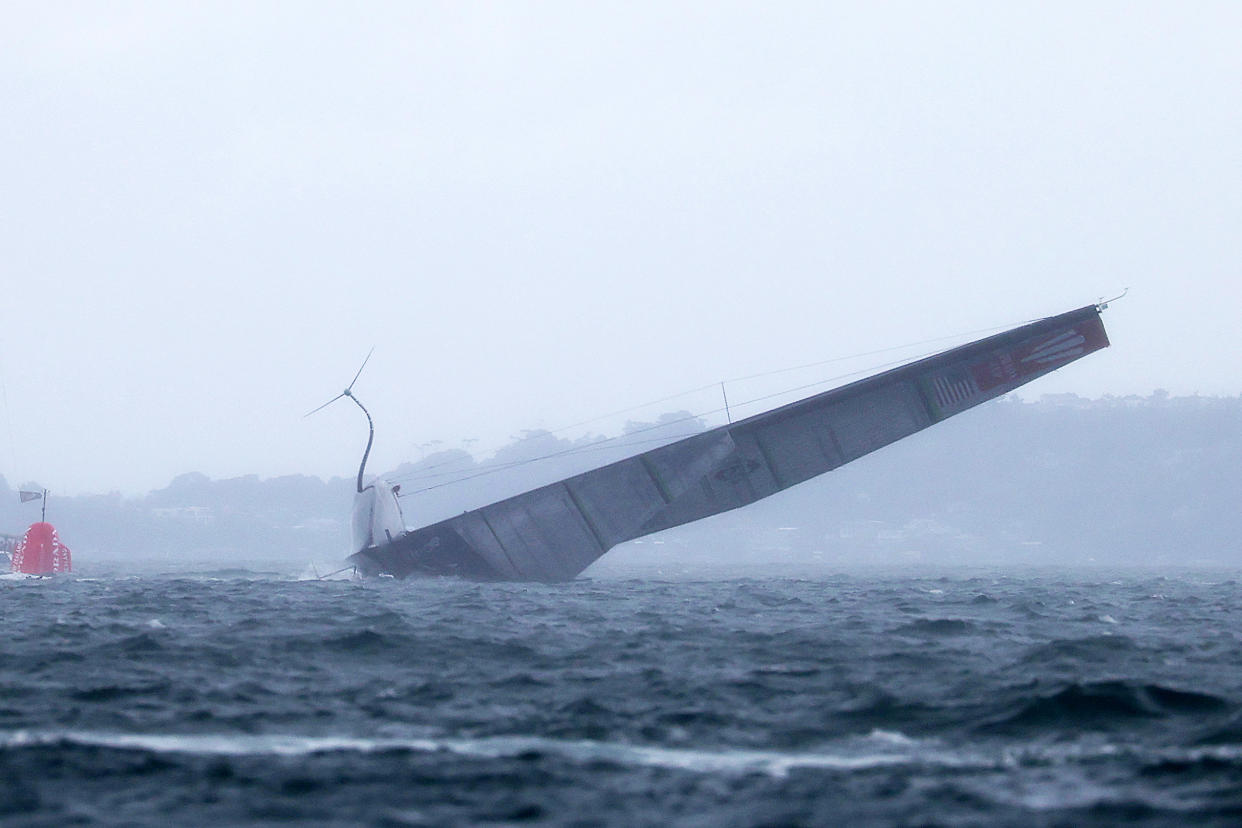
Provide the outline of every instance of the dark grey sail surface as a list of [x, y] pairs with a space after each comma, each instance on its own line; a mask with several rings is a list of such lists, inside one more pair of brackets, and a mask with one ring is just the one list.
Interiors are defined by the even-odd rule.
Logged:
[[826, 472], [1020, 386], [1109, 344], [1096, 305], [1031, 323], [739, 421], [713, 429], [407, 533], [391, 542], [355, 553], [350, 559], [364, 574], [455, 575], [474, 579], [555, 582], [572, 579], [616, 544], [742, 507]]

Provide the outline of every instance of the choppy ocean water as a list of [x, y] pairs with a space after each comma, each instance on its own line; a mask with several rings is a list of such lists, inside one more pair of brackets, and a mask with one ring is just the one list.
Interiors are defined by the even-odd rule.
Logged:
[[609, 577], [558, 585], [473, 584], [454, 580], [297, 581], [290, 573], [230, 572], [0, 581], [4, 634], [0, 639], [0, 819], [5, 825], [332, 824], [764, 825], [889, 824], [1040, 825], [1242, 823], [1242, 582], [1216, 572], [1160, 577], [1139, 573], [818, 574], [811, 577], [697, 580]]

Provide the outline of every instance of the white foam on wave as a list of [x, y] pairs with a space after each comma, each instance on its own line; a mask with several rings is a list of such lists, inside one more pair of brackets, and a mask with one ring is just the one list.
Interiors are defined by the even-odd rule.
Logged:
[[870, 740], [883, 743], [908, 746], [918, 744], [918, 741], [896, 731], [888, 731], [880, 729], [873, 729], [867, 738]]
[[[502, 736], [472, 739], [442, 738], [372, 738], [317, 736], [224, 734], [131, 734], [68, 730], [64, 731], [12, 731], [0, 734], [0, 749], [72, 745], [202, 756], [241, 757], [267, 756], [294, 757], [340, 752], [367, 754], [400, 751], [448, 753], [469, 758], [504, 759], [531, 753], [551, 754], [576, 762], [608, 762], [622, 766], [664, 768], [698, 773], [759, 774], [781, 777], [798, 768], [848, 772], [901, 767], [945, 768], [980, 771], [1010, 769], [1018, 765], [1041, 766], [1071, 764], [1127, 755], [1139, 749], [1106, 743], [1014, 748], [980, 752], [945, 748], [932, 741], [917, 740], [896, 732], [875, 730], [867, 736], [843, 740], [833, 751], [793, 752], [750, 749], [684, 749], [587, 740], [560, 740], [530, 736]], [[1139, 759], [1193, 761], [1208, 759], [1235, 762], [1242, 761], [1242, 744], [1188, 748], [1141, 749]]]
[[880, 732], [844, 743], [839, 751], [802, 753], [746, 749], [683, 749], [586, 740], [573, 741], [523, 736], [504, 736], [474, 739], [314, 737], [283, 735], [211, 734], [131, 734], [85, 731], [14, 731], [0, 735], [0, 748], [72, 745], [212, 756], [279, 756], [292, 757], [334, 752], [377, 753], [390, 751], [445, 752], [467, 757], [490, 759], [510, 758], [529, 753], [545, 753], [582, 763], [603, 761], [625, 766], [643, 766], [706, 773], [758, 773], [780, 777], [797, 768], [849, 771], [906, 765], [931, 765], [941, 767], [991, 766], [995, 763], [953, 752], [928, 750], [925, 744], [899, 734]]
[[375, 752], [396, 749], [437, 750], [436, 743], [430, 740], [412, 739], [408, 740], [364, 739], [345, 737], [306, 737], [283, 735], [193, 734], [132, 734], [88, 731], [22, 731], [9, 732], [0, 738], [0, 747], [9, 748], [66, 745], [75, 745], [132, 750], [143, 750], [158, 753], [177, 753], [216, 756], [295, 756], [326, 752]]

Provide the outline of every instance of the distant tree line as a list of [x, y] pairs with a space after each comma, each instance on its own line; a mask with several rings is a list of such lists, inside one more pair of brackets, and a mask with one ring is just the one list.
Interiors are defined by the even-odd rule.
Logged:
[[[731, 557], [754, 562], [777, 556], [843, 566], [858, 563], [1120, 563], [1242, 565], [1242, 397], [1173, 397], [1159, 391], [1146, 397], [1088, 399], [1070, 395], [1047, 396], [1034, 403], [1008, 397], [959, 416], [754, 506], [665, 534], [662, 555], [684, 555], [687, 560]], [[220, 480], [189, 472], [141, 498], [114, 494], [55, 497], [51, 514], [81, 571], [93, 560], [187, 560], [261, 566], [266, 562], [341, 560], [347, 552], [354, 480], [294, 475], [267, 479], [250, 476]], [[703, 423], [684, 412], [673, 412], [652, 423], [630, 423], [619, 438], [601, 443], [599, 437], [565, 438], [546, 432], [529, 432], [485, 460], [459, 450], [438, 452], [387, 474], [401, 482], [407, 525], [423, 525], [702, 429]], [[16, 490], [0, 477], [0, 532], [18, 534], [39, 515], [33, 504], [19, 505]], [[613, 554], [646, 554], [653, 547], [640, 545]]]

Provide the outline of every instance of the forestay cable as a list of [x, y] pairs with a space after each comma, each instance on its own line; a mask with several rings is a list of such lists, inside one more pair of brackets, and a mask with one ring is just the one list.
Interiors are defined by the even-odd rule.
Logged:
[[[987, 334], [1026, 324], [1034, 320], [1024, 321], [963, 332], [809, 363], [726, 379], [723, 383], [735, 383], [777, 375], [931, 344]], [[601, 439], [584, 446], [575, 446], [550, 454], [488, 466], [464, 477], [401, 493], [401, 497], [408, 496], [546, 459], [563, 456], [657, 428], [665, 428], [672, 425], [721, 413], [726, 408], [716, 408], [686, 417], [666, 421], [622, 435]], [[640, 404], [613, 411], [551, 430], [540, 430], [512, 442], [507, 448], [518, 446], [532, 439], [558, 435], [570, 430], [718, 387], [720, 383], [710, 383]], [[935, 351], [833, 377], [748, 400], [736, 405], [743, 406], [887, 367], [930, 355]], [[390, 476], [391, 481], [405, 483], [434, 479], [456, 473], [451, 471], [431, 473], [460, 461], [454, 458], [423, 466], [416, 471]]]

